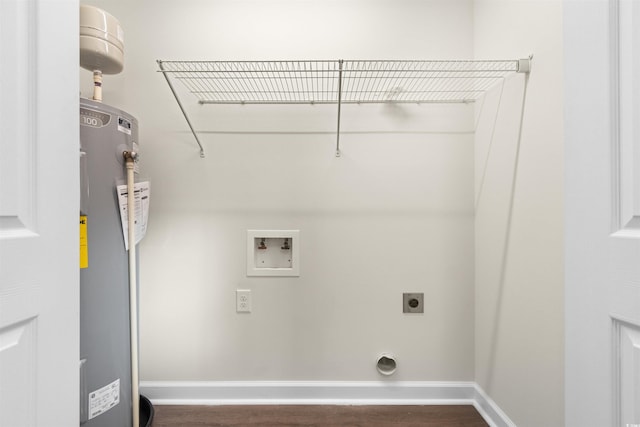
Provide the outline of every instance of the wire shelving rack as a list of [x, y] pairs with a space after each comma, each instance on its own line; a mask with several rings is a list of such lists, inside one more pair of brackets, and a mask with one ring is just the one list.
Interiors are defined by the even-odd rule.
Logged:
[[157, 61], [160, 71], [164, 76], [200, 147], [200, 154], [204, 157], [203, 148], [172, 83], [179, 82], [202, 104], [334, 104], [338, 105], [336, 156], [340, 155], [339, 145], [341, 104], [388, 103], [463, 103], [474, 102], [492, 87], [513, 73], [529, 73], [531, 58], [517, 60], [310, 60], [267, 61]]

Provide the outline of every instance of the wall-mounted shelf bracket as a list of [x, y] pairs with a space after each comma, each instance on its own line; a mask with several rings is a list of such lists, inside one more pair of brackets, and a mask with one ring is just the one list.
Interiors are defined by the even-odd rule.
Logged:
[[157, 62], [161, 72], [165, 78], [168, 85], [188, 125], [200, 149], [200, 157], [203, 158], [205, 157], [204, 149], [198, 137], [180, 100], [163, 66], [163, 62], [159, 60]]
[[318, 60], [270, 61], [157, 61], [159, 68], [165, 79], [200, 148], [200, 155], [204, 158], [204, 150], [172, 83], [172, 79], [178, 81], [203, 104], [337, 104], [336, 157], [340, 156], [341, 111], [343, 104], [387, 103], [469, 103], [475, 101], [496, 84], [503, 81], [511, 73], [530, 73], [532, 56], [518, 60], [409, 60], [405, 61], [371, 60]]
[[518, 61], [518, 67], [517, 72], [520, 73], [530, 73], [531, 69], [531, 64], [533, 56], [534, 55], [530, 55], [528, 58], [520, 59]]

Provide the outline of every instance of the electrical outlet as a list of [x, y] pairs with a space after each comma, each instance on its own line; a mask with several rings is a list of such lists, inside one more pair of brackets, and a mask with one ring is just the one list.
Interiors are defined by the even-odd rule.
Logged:
[[403, 293], [403, 313], [424, 313], [424, 293]]
[[239, 313], [250, 313], [252, 309], [251, 292], [250, 290], [242, 290], [238, 289], [236, 292], [236, 311]]

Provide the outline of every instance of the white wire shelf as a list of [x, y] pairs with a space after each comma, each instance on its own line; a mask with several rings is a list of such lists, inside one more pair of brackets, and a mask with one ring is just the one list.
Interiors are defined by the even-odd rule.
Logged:
[[421, 61], [361, 60], [252, 61], [158, 61], [159, 71], [163, 73], [200, 146], [203, 155], [202, 147], [193, 129], [171, 82], [178, 81], [202, 104], [338, 104], [338, 142], [337, 152], [339, 156], [340, 104], [382, 103], [446, 103], [473, 102], [489, 89], [511, 74], [518, 72], [529, 72], [531, 62], [529, 58], [517, 60], [427, 60]]

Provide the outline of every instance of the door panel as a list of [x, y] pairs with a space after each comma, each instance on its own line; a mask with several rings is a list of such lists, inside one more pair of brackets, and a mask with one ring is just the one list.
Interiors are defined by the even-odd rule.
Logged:
[[36, 121], [35, 97], [36, 93], [33, 65], [36, 63], [33, 32], [36, 19], [36, 5], [32, 1], [0, 1], [0, 57], [5, 58], [0, 69], [0, 115], [2, 122], [0, 129], [0, 198], [0, 237], [22, 236], [29, 235], [34, 232], [36, 214], [35, 210], [34, 183], [35, 166], [34, 162], [35, 136], [33, 125]]
[[13, 323], [0, 330], [0, 381], [4, 384], [12, 384], [11, 388], [4, 386], [0, 388], [0, 425], [7, 426], [36, 425], [37, 403], [34, 391], [37, 385], [36, 380], [37, 341], [36, 318], [33, 317], [22, 322]]
[[612, 0], [612, 17], [611, 21], [613, 45], [612, 63], [613, 97], [612, 109], [613, 125], [612, 152], [613, 192], [612, 196], [613, 206], [613, 225], [616, 236], [640, 238], [640, 123], [637, 119], [640, 115], [640, 81], [637, 77], [640, 73], [640, 4], [632, 0]]
[[613, 228], [609, 244], [609, 250], [603, 264], [608, 277], [609, 291], [609, 311], [612, 321], [611, 358], [613, 393], [612, 409], [614, 426], [640, 425], [640, 220], [640, 120], [640, 67], [640, 3], [633, 0], [612, 0], [610, 4], [611, 53], [611, 119], [612, 134], [611, 149], [611, 222]]
[[614, 363], [614, 410], [615, 416], [614, 425], [618, 426], [637, 425], [634, 421], [640, 420], [640, 327], [619, 319], [614, 319], [614, 360], [618, 363]]
[[78, 217], [78, 98], [78, 2], [67, 0], [0, 0], [0, 353], [0, 427], [44, 426], [51, 427], [78, 426], [78, 363], [79, 236]]
[[597, 426], [626, 427], [640, 425], [640, 332], [640, 120], [640, 9], [640, 3], [635, 0], [609, 0], [605, 2], [564, 2], [565, 94], [565, 201], [566, 275], [565, 298], [565, 399], [566, 427]]

